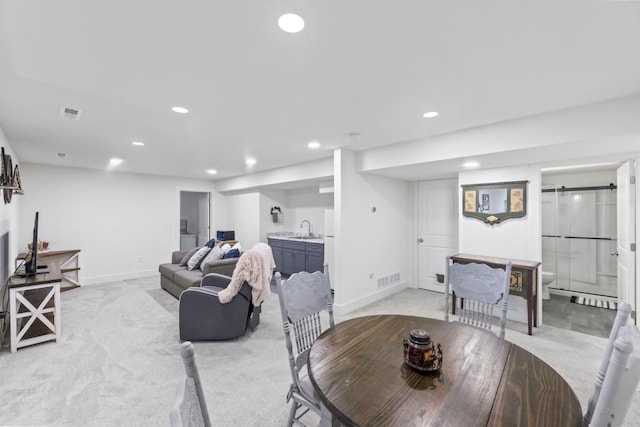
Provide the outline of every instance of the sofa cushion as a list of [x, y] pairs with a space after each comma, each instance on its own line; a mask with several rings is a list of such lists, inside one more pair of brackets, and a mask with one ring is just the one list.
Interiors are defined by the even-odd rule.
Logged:
[[181, 270], [175, 272], [174, 275], [173, 280], [176, 284], [185, 289], [192, 286], [199, 286], [200, 282], [202, 278], [202, 274], [200, 270]]
[[159, 272], [164, 276], [172, 280], [176, 271], [186, 270], [186, 267], [178, 264], [174, 264], [168, 263], [166, 264], [161, 264], [159, 267]]
[[223, 259], [236, 258], [240, 257], [240, 253], [238, 249], [232, 249], [230, 250], [224, 254]]
[[200, 248], [196, 247], [188, 251], [183, 257], [180, 262], [180, 265], [186, 266], [189, 260]]
[[223, 258], [222, 257], [224, 256], [224, 252], [221, 248], [217, 247], [213, 247], [202, 261], [200, 267], [202, 269], [204, 265], [212, 261], [218, 260]]
[[205, 246], [201, 248], [188, 260], [187, 266], [188, 270], [193, 270], [198, 268], [201, 262], [206, 256], [211, 249], [211, 248]]
[[201, 268], [203, 275], [211, 273], [216, 273], [225, 275], [231, 277], [239, 258], [232, 258], [226, 259], [214, 260], [210, 261], [206, 264], [202, 264]]

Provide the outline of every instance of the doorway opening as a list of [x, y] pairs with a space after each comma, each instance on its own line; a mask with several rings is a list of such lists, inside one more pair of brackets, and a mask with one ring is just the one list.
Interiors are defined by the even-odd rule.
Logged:
[[417, 230], [418, 234], [417, 242], [418, 254], [418, 288], [444, 293], [445, 257], [458, 253], [458, 178], [442, 180], [418, 182]]
[[180, 243], [180, 250], [189, 250], [194, 248], [203, 246], [210, 238], [210, 193], [206, 192], [184, 191], [180, 191], [180, 217], [179, 221]]
[[589, 293], [595, 299], [608, 300], [617, 298], [617, 264], [616, 249], [617, 187], [611, 183], [606, 185], [596, 186], [569, 187], [554, 185], [542, 189], [542, 260], [543, 272], [554, 278], [549, 285], [550, 293], [568, 292], [576, 295]]
[[621, 242], [628, 240], [628, 232], [624, 231], [627, 217], [635, 219], [635, 201], [625, 203], [623, 195], [629, 192], [621, 173], [625, 165], [619, 162], [581, 167], [573, 167], [571, 171], [548, 173], [543, 172], [541, 201], [542, 245], [542, 306], [544, 323], [552, 326], [603, 337], [607, 337], [616, 314], [616, 304], [626, 300], [627, 287], [635, 288], [635, 281], [626, 280], [619, 255]]

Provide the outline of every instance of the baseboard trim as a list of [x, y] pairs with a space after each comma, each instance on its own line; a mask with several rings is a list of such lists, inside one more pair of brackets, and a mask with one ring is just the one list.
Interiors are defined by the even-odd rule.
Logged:
[[[142, 270], [144, 271], [139, 271], [107, 275], [88, 277], [82, 277], [80, 283], [83, 286], [88, 285], [88, 286], [117, 281], [124, 280], [134, 279], [153, 276], [160, 275], [157, 270]], [[159, 281], [158, 284], [159, 287]]]
[[397, 293], [409, 287], [409, 282], [405, 281], [391, 286], [386, 287], [373, 293], [347, 303], [339, 305], [334, 303], [334, 312], [338, 315], [343, 315], [378, 301]]

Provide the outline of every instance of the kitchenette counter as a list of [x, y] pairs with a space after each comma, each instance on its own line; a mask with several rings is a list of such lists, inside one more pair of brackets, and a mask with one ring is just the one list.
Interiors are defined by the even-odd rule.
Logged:
[[316, 235], [304, 236], [294, 233], [280, 233], [276, 234], [267, 234], [268, 239], [275, 239], [295, 241], [300, 241], [310, 243], [317, 243], [324, 244], [324, 239], [322, 235]]
[[322, 235], [313, 235], [304, 236], [298, 233], [286, 232], [279, 232], [281, 233], [268, 234], [268, 243], [272, 250], [277, 271], [287, 276], [297, 272], [304, 271], [310, 272], [323, 271], [324, 259], [324, 240]]

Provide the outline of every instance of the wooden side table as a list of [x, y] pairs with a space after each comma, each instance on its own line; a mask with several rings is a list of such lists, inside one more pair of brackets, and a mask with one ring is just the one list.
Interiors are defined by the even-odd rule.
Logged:
[[49, 272], [27, 277], [11, 276], [9, 283], [9, 302], [11, 353], [16, 352], [18, 348], [52, 340], [56, 341], [61, 335], [60, 302], [60, 285], [62, 277], [59, 267], [56, 263], [47, 263]]
[[[532, 326], [538, 327], [537, 320], [537, 299], [538, 269], [541, 264], [540, 262], [521, 260], [514, 260], [503, 258], [466, 254], [458, 254], [450, 257], [454, 263], [468, 263], [473, 262], [486, 264], [493, 268], [499, 267], [503, 268], [508, 261], [512, 261], [511, 282], [509, 294], [521, 296], [527, 301], [527, 317], [528, 335], [532, 335]], [[452, 295], [453, 303], [453, 310], [455, 310], [455, 295]]]
[[[80, 269], [79, 262], [79, 257], [80, 249], [71, 249], [67, 250], [56, 250], [38, 251], [38, 261], [45, 264], [56, 263], [59, 267], [62, 276], [61, 281], [61, 291], [64, 291], [75, 288], [80, 287], [79, 278], [79, 273]], [[16, 269], [21, 261], [25, 259], [28, 253], [20, 253], [16, 259]]]

